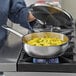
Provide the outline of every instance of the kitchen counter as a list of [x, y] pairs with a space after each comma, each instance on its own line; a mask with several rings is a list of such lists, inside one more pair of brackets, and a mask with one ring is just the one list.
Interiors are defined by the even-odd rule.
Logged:
[[9, 34], [6, 41], [5, 42], [5, 43], [1, 49], [0, 50], [0, 71], [4, 72], [11, 71], [13, 72], [16, 71], [16, 64], [21, 50], [22, 46], [21, 42], [21, 38], [16, 35], [12, 33], [9, 33]]

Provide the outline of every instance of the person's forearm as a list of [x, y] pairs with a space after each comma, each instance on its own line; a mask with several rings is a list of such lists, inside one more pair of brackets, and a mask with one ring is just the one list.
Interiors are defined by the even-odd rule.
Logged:
[[13, 0], [12, 7], [11, 7], [9, 15], [9, 19], [14, 22], [17, 23], [21, 24], [23, 27], [29, 28], [30, 26], [29, 22], [33, 21], [35, 18], [32, 14], [32, 13], [28, 11], [28, 8], [27, 8], [25, 3], [24, 0], [16, 0], [18, 1], [14, 0]]
[[23, 1], [25, 0], [11, 0], [11, 5], [9, 11], [9, 15], [8, 16], [9, 18], [12, 22], [17, 23], [24, 27], [29, 28], [28, 18], [27, 18], [29, 14], [28, 9], [26, 6], [25, 2]]

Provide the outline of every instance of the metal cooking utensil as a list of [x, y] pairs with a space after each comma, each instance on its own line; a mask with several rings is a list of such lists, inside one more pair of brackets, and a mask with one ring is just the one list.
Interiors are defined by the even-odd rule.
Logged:
[[[30, 56], [40, 58], [50, 58], [55, 57], [61, 55], [65, 52], [68, 47], [69, 41], [68, 37], [65, 35], [60, 33], [50, 32], [45, 32], [33, 33], [25, 35], [24, 36], [16, 31], [8, 27], [2, 26], [3, 28], [17, 35], [22, 38], [22, 42], [24, 43], [24, 49], [26, 53]], [[61, 40], [65, 40], [67, 42], [63, 44], [58, 46], [32, 46], [28, 44], [27, 45], [27, 41], [28, 41], [34, 38], [44, 38], [47, 34], [49, 37], [53, 37], [56, 38], [54, 37], [61, 39]]]

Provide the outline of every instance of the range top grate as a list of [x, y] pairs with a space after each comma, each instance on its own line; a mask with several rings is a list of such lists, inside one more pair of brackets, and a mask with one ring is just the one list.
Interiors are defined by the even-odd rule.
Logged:
[[[59, 59], [59, 63], [69, 63], [73, 61], [73, 55], [76, 55], [73, 51], [74, 48], [74, 43], [73, 42], [70, 42], [70, 44], [66, 52], [62, 56], [57, 57]], [[28, 63], [33, 63], [33, 60], [38, 58], [33, 58], [33, 57], [31, 57], [26, 54], [25, 51], [22, 48], [21, 54], [19, 60], [20, 62], [28, 62]], [[45, 60], [49, 60], [49, 59], [45, 59]], [[51, 59], [51, 58], [50, 58]], [[47, 63], [46, 63], [47, 64]], [[49, 64], [49, 63], [48, 63]]]

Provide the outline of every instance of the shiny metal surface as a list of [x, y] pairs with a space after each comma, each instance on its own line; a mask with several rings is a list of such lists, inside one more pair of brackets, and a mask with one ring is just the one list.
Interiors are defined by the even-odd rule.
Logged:
[[18, 72], [12, 73], [14, 72], [8, 72], [10, 73], [5, 72], [5, 74], [4, 72], [5, 76], [76, 76], [76, 73], [58, 73], [54, 72], [53, 74], [53, 72], [47, 73], [49, 72]]
[[30, 56], [32, 57], [41, 58], [50, 58], [57, 57], [63, 54], [66, 50], [64, 50], [68, 48], [68, 43], [62, 46], [56, 46], [48, 47], [44, 47], [32, 46], [25, 44], [24, 45], [25, 52]]
[[52, 4], [46, 4], [48, 3], [43, 4], [35, 3], [36, 4], [32, 4], [30, 7], [30, 9], [34, 16], [38, 19], [44, 22], [46, 28], [47, 26], [47, 29], [50, 25], [53, 26], [57, 26], [55, 27], [60, 26], [65, 26], [66, 27], [72, 25], [72, 21], [73, 19], [71, 15], [66, 11], [62, 9], [51, 5]]
[[[30, 56], [40, 58], [49, 58], [56, 57], [60, 55], [65, 52], [68, 47], [69, 43], [67, 42], [69, 42], [69, 38], [65, 35], [60, 33], [50, 32], [42, 32], [38, 33], [34, 33], [26, 35], [23, 37], [24, 47], [26, 53]], [[45, 38], [43, 37], [56, 38], [57, 38], [61, 40], [65, 41], [65, 43], [61, 45], [57, 46], [32, 46], [26, 43], [28, 42], [28, 41], [33, 39], [34, 38]]]
[[[68, 44], [69, 38], [65, 35], [60, 33], [52, 32], [45, 32], [33, 33], [25, 35], [24, 36], [16, 31], [8, 27], [2, 26], [3, 28], [17, 35], [22, 38], [22, 42], [24, 43], [24, 49], [26, 53], [30, 56], [40, 58], [49, 58], [56, 57], [60, 55], [65, 52], [68, 46]], [[61, 40], [65, 41], [65, 43], [58, 46], [32, 46], [26, 43], [28, 42], [28, 41], [33, 39], [34, 38], [45, 38], [46, 37], [53, 38], [57, 38]]]
[[21, 42], [21, 38], [20, 37], [15, 35], [16, 34], [10, 33], [9, 32], [9, 36], [8, 36], [6, 41], [4, 45], [0, 50], [0, 71], [4, 71], [2, 72], [6, 71], [4, 72], [11, 71], [16, 71], [16, 65], [19, 55], [20, 52], [22, 47], [20, 46], [22, 45]]

